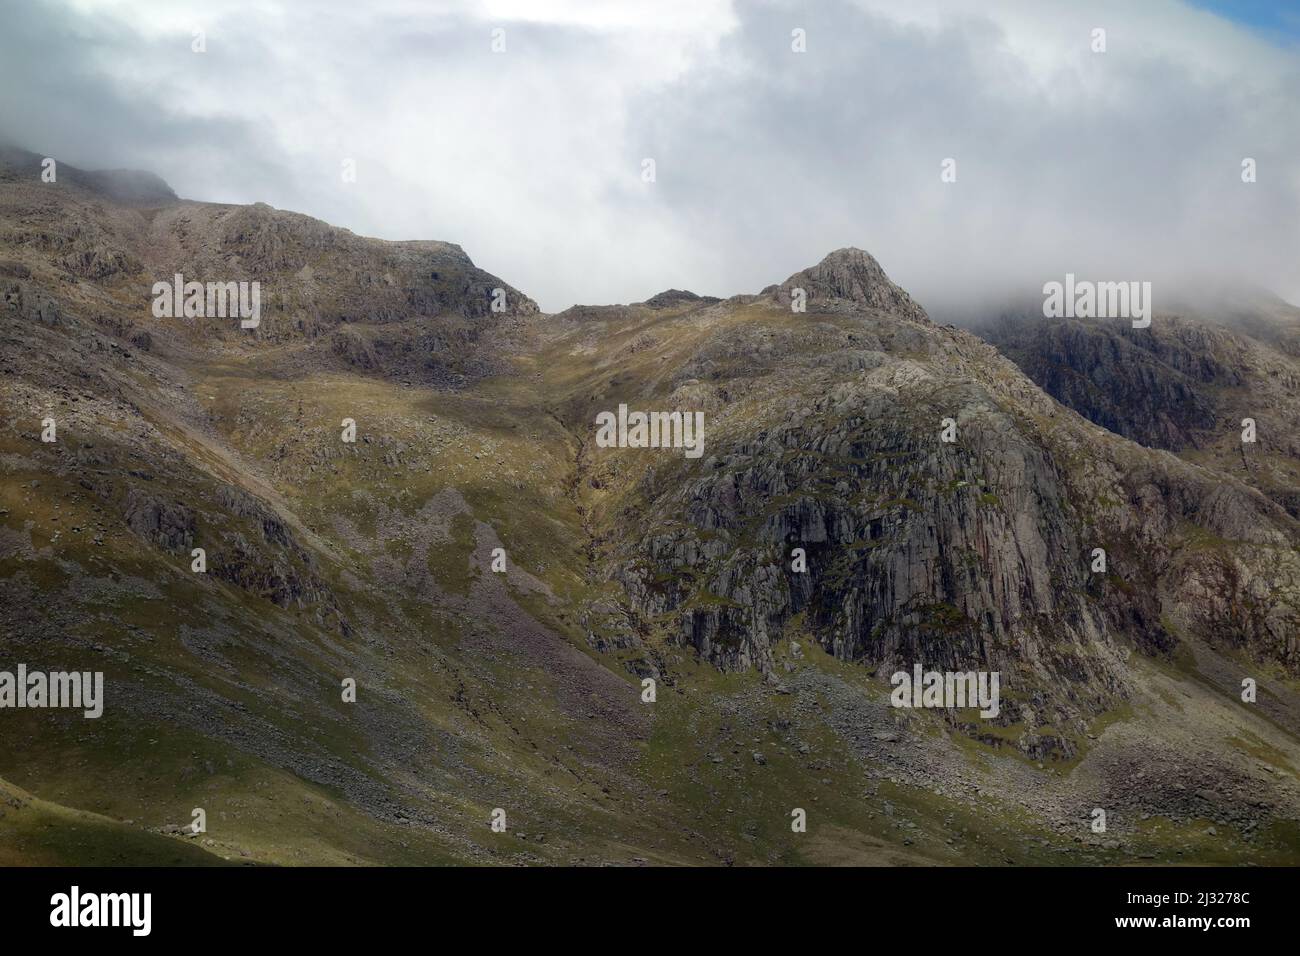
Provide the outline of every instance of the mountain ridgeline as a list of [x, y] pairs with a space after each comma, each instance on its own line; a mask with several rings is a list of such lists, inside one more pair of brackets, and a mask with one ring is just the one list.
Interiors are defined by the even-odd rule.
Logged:
[[[0, 590], [6, 605], [0, 660], [106, 672], [104, 718], [0, 710], [0, 778], [15, 812], [0, 816], [0, 854], [14, 862], [959, 862], [1241, 859], [1295, 862], [1300, 791], [1300, 444], [1300, 324], [1280, 305], [1233, 317], [1160, 314], [1142, 331], [1091, 320], [994, 321], [978, 333], [938, 324], [863, 250], [844, 249], [758, 293], [719, 299], [673, 289], [631, 306], [575, 306], [552, 316], [450, 243], [375, 241], [292, 212], [180, 200], [155, 176], [58, 168], [45, 182], [39, 155], [0, 152], [0, 469]], [[903, 711], [889, 704], [891, 675], [914, 668], [1000, 675], [1000, 707]], [[182, 281], [260, 284], [260, 321], [246, 328], [226, 315], [157, 315], [153, 288]], [[702, 414], [702, 453], [597, 441], [597, 421], [620, 411]], [[792, 840], [790, 807], [816, 806], [822, 829]], [[198, 841], [178, 827], [198, 805], [217, 823]], [[1085, 823], [1093, 807], [1111, 807], [1115, 831], [1101, 839]], [[1206, 849], [1205, 819], [1230, 832], [1225, 849]], [[40, 836], [49, 829], [82, 834], [75, 847]], [[1244, 417], [1258, 421], [1259, 442], [1241, 442]], [[513, 822], [503, 833], [485, 822], [500, 808]]]

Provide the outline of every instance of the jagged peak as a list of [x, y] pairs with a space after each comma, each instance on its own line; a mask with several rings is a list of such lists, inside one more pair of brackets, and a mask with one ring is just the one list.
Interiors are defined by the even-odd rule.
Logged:
[[795, 273], [782, 283], [762, 290], [784, 305], [790, 305], [793, 289], [804, 289], [809, 308], [838, 311], [868, 308], [897, 313], [915, 321], [930, 322], [925, 312], [904, 290], [891, 281], [876, 259], [864, 250], [853, 247], [844, 247], [828, 254], [816, 265]]
[[871, 254], [860, 248], [848, 246], [830, 252], [818, 264], [817, 268], [853, 268], [874, 270], [883, 276], [883, 271], [878, 262]]

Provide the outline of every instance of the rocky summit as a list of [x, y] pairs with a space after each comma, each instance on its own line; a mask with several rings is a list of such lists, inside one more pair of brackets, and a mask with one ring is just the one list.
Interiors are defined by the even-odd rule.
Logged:
[[[1111, 320], [992, 316], [975, 332], [937, 323], [866, 251], [844, 248], [760, 292], [721, 299], [672, 288], [635, 305], [577, 306], [552, 315], [450, 242], [371, 240], [293, 212], [183, 200], [150, 174], [61, 169], [46, 183], [36, 153], [0, 153], [0, 671], [49, 680], [0, 691], [0, 861], [7, 863], [1005, 864], [1300, 863], [1300, 312], [1265, 296], [1161, 314], [1144, 330]], [[257, 284], [257, 322], [209, 305]], [[78, 694], [102, 674], [98, 717]], [[596, 441], [600, 421], [617, 421], [619, 441]]]

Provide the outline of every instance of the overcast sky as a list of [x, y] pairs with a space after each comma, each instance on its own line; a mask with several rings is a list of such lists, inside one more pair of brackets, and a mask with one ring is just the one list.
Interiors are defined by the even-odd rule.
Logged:
[[[1047, 0], [832, 0], [798, 3], [709, 0], [537, 0], [307, 3], [162, 0], [5, 0], [0, 12], [0, 139], [88, 168], [128, 166], [153, 170], [187, 198], [240, 203], [263, 201], [377, 237], [446, 239], [554, 312], [573, 304], [638, 301], [670, 286], [724, 296], [778, 282], [842, 245], [864, 247], [932, 312], [995, 299], [1011, 287], [1036, 288], [1067, 271], [1101, 280], [1150, 279], [1166, 284], [1213, 275], [1259, 283], [1300, 304], [1300, 19], [1282, 4], [1165, 0], [1076, 3]], [[1257, 162], [1257, 183], [1241, 182], [1245, 157]], [[806, 32], [806, 53], [791, 51], [794, 29]], [[940, 179], [947, 158], [956, 160], [956, 182]], [[356, 182], [343, 182], [342, 162], [356, 161]], [[1093, 52], [1095, 28], [1105, 29], [1106, 53]], [[505, 52], [493, 52], [493, 29], [504, 29]], [[655, 182], [642, 180], [646, 158], [655, 160]], [[198, 29], [205, 33], [206, 53], [191, 51]]]

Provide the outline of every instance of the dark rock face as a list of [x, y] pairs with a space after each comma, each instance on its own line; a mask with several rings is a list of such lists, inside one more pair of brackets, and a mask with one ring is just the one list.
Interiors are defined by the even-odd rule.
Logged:
[[219, 486], [215, 503], [224, 517], [243, 519], [257, 534], [252, 540], [242, 531], [211, 533], [199, 541], [198, 515], [193, 508], [138, 486], [129, 487], [123, 509], [124, 522], [131, 531], [152, 545], [177, 554], [188, 567], [191, 548], [202, 546], [207, 553], [208, 573], [250, 593], [267, 599], [280, 608], [310, 609], [318, 622], [348, 636], [351, 630], [332, 592], [315, 571], [315, 560], [272, 509], [237, 486]]
[[354, 329], [342, 327], [330, 337], [331, 349], [350, 366], [368, 371], [376, 370], [379, 366], [379, 361], [369, 341]]
[[701, 296], [686, 290], [669, 289], [659, 293], [646, 300], [643, 304], [648, 307], [656, 309], [696, 303], [715, 303], [720, 301], [717, 297]]
[[1212, 388], [1242, 386], [1241, 374], [1217, 359], [1202, 336], [1192, 336], [1171, 340], [1113, 322], [1027, 319], [1004, 323], [981, 331], [986, 339], [996, 345], [1048, 394], [1102, 427], [1146, 446], [1174, 450], [1199, 447], [1202, 434], [1218, 427]]
[[0, 287], [3, 291], [0, 301], [4, 306], [20, 319], [52, 327], [60, 325], [62, 320], [62, 311], [54, 300], [29, 284], [21, 282], [0, 283]]
[[147, 541], [172, 552], [186, 551], [193, 546], [195, 527], [195, 517], [193, 511], [181, 504], [161, 499], [137, 486], [129, 488], [124, 508], [124, 516], [127, 526], [136, 534]]
[[[645, 552], [621, 578], [640, 611], [648, 617], [677, 614], [680, 639], [720, 667], [771, 669], [771, 647], [796, 616], [829, 653], [885, 674], [919, 663], [944, 670], [982, 669], [1016, 675], [1014, 686], [1043, 721], [1061, 721], [1107, 705], [1123, 691], [1124, 677], [1099, 588], [1090, 593], [1086, 541], [1046, 449], [1017, 432], [1016, 423], [974, 392], [961, 398], [975, 418], [964, 424], [959, 448], [938, 443], [942, 406], [918, 390], [898, 395], [864, 386], [814, 401], [796, 425], [773, 424], [764, 435], [713, 448], [709, 465], [673, 498], [691, 529], [647, 535], [633, 550]], [[794, 548], [806, 552], [807, 573], [792, 570]], [[1023, 717], [1011, 707], [1009, 721]]]
[[[1254, 486], [1294, 517], [1300, 518], [1300, 363], [1289, 347], [1300, 333], [1300, 311], [1281, 305], [1249, 317], [1234, 316], [1226, 326], [1204, 317], [1156, 314], [1149, 329], [1135, 329], [1114, 320], [1053, 320], [1031, 317], [995, 322], [978, 330], [980, 335], [996, 346], [1049, 395], [1096, 424], [1147, 447], [1169, 449], [1200, 463], [1213, 462], [1221, 471]], [[1242, 430], [1248, 419], [1255, 424], [1255, 441], [1243, 441]]]

